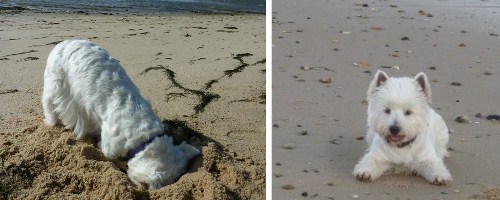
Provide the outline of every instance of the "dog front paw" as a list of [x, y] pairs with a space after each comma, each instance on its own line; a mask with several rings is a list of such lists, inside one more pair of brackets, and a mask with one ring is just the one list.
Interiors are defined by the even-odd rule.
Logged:
[[430, 183], [435, 185], [444, 186], [449, 185], [453, 179], [452, 178], [450, 174], [444, 174], [442, 175], [436, 175], [430, 179], [429, 180]]
[[363, 181], [370, 182], [375, 180], [382, 175], [384, 171], [388, 170], [388, 164], [387, 166], [386, 162], [380, 160], [378, 161], [369, 156], [364, 156], [360, 161], [355, 167], [353, 171], [353, 174], [358, 180]]
[[444, 186], [450, 184], [453, 179], [450, 173], [446, 168], [442, 162], [436, 162], [431, 164], [426, 168], [426, 169], [422, 171], [422, 176], [430, 183], [436, 185]]
[[373, 168], [368, 165], [364, 165], [364, 163], [358, 163], [355, 168], [353, 172], [353, 174], [356, 178], [356, 179], [361, 181], [370, 182], [375, 179], [377, 178], [377, 177]]
[[353, 174], [356, 178], [356, 179], [361, 181], [370, 182], [372, 181], [372, 177], [370, 173], [366, 171], [362, 171], [364, 172], [354, 172]]

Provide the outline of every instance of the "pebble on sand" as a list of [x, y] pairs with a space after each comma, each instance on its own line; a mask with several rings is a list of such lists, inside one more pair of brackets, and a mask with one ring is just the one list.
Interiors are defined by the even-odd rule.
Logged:
[[339, 144], [342, 142], [339, 140], [335, 139], [331, 139], [330, 142], [332, 144]]
[[292, 190], [296, 188], [292, 185], [288, 184], [284, 185], [283, 184], [282, 189], [288, 190]]
[[305, 71], [309, 71], [309, 70], [313, 69], [313, 67], [305, 65], [300, 67], [302, 68], [301, 69]]
[[471, 122], [471, 119], [470, 121], [469, 117], [463, 115], [461, 116], [457, 116], [454, 121], [458, 123], [466, 124]]
[[494, 114], [490, 115], [489, 115], [485, 118], [488, 120], [500, 120], [500, 115]]
[[482, 114], [480, 113], [476, 113], [475, 116], [477, 118], [483, 118]]
[[295, 146], [291, 143], [286, 143], [288, 144], [283, 144], [282, 147], [284, 149], [290, 150], [294, 148]]
[[326, 77], [323, 78], [319, 80], [321, 83], [331, 83], [332, 81], [332, 80], [329, 76], [328, 78]]
[[353, 65], [360, 68], [366, 68], [372, 66], [368, 63], [363, 61], [358, 61], [360, 62], [354, 62]]
[[451, 85], [456, 86], [461, 86], [462, 84], [458, 82], [452, 82]]

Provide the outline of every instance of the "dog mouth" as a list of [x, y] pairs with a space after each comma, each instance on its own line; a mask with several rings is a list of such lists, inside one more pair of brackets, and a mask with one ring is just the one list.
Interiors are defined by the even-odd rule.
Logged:
[[401, 135], [397, 134], [399, 135], [391, 135], [387, 136], [387, 140], [391, 142], [399, 142], [403, 140], [405, 136]]

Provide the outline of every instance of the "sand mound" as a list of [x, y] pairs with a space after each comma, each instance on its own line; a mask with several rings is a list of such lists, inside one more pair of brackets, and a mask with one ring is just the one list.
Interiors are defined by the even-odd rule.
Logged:
[[30, 127], [24, 131], [25, 138], [17, 137], [24, 142], [10, 142], [2, 144], [1, 149], [9, 149], [3, 153], [5, 162], [1, 171], [2, 179], [2, 196], [15, 199], [257, 199], [265, 198], [264, 190], [265, 180], [264, 167], [243, 159], [237, 160], [226, 152], [222, 147], [209, 139], [192, 136], [189, 142], [202, 150], [202, 155], [193, 160], [192, 168], [189, 173], [183, 176], [174, 184], [152, 191], [133, 185], [129, 180], [126, 174], [126, 161], [109, 161], [96, 146], [96, 142], [91, 138], [76, 140], [72, 132], [59, 127], [53, 128], [43, 125]]

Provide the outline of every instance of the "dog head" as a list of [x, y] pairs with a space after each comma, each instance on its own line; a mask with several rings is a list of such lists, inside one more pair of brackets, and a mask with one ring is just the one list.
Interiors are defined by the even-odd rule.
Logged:
[[429, 83], [425, 74], [421, 72], [413, 78], [404, 77], [400, 78], [389, 78], [385, 72], [378, 70], [370, 85], [367, 93], [368, 97], [368, 125], [373, 129], [390, 144], [397, 146], [410, 143], [421, 133], [423, 133], [428, 124], [428, 113], [430, 109], [429, 104], [431, 101], [431, 92]]
[[189, 159], [190, 160], [201, 152], [194, 147], [184, 142], [177, 146], [173, 145], [171, 137], [164, 135], [166, 136], [158, 137], [142, 151], [136, 154], [133, 158], [128, 161], [128, 168], [127, 173], [131, 181], [137, 185], [147, 185], [149, 189], [157, 189], [173, 183], [182, 175], [187, 171]]

